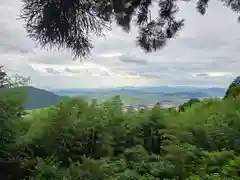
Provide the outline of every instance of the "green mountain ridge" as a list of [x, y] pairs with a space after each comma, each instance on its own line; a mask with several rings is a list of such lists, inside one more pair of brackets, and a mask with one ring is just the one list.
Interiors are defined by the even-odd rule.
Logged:
[[57, 95], [52, 92], [48, 91], [44, 89], [39, 89], [31, 86], [27, 86], [25, 87], [21, 87], [25, 92], [26, 90], [27, 96], [27, 101], [25, 105], [25, 108], [28, 109], [39, 109], [41, 108], [50, 106], [58, 104], [61, 101], [67, 98], [66, 96], [61, 96]]

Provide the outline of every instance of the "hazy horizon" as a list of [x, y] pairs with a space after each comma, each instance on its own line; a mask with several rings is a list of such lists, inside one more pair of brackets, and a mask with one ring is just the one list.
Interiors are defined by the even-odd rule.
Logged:
[[[39, 87], [40, 89], [43, 88], [41, 89], [58, 90], [68, 90], [72, 89], [70, 90], [87, 89], [122, 89], [126, 88], [124, 89], [129, 89], [134, 88], [132, 89], [143, 88], [180, 88], [181, 90], [181, 88], [185, 89], [183, 88], [189, 89], [193, 88], [194, 89], [210, 89], [214, 88], [219, 89], [227, 89], [227, 87], [223, 87], [209, 86], [208, 87], [204, 86], [187, 86], [181, 85], [183, 86], [179, 85], [146, 85], [144, 86], [123, 86], [115, 87], [93, 88], [82, 87], [74, 88], [69, 87], [63, 88], [59, 88], [43, 87]], [[34, 85], [33, 87], [35, 87]]]

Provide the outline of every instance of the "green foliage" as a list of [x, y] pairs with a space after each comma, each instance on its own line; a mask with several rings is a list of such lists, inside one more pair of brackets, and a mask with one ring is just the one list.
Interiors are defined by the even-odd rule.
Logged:
[[14, 89], [9, 89], [8, 91], [0, 92], [0, 177], [4, 179], [15, 179], [15, 178], [20, 176], [21, 172], [20, 162], [19, 157], [19, 153], [16, 146], [16, 139], [19, 134], [18, 133], [18, 125], [21, 123], [22, 117], [24, 114], [24, 109], [23, 105], [24, 101], [24, 92], [20, 91], [19, 92], [19, 89], [12, 88]]
[[224, 99], [233, 98], [231, 99], [236, 99], [236, 98], [240, 93], [240, 85], [230, 85], [224, 97]]
[[[13, 143], [15, 138], [15, 126], [22, 117], [21, 117], [24, 113], [24, 108], [22, 104], [23, 104], [24, 96], [23, 92], [19, 91], [16, 89], [12, 89], [8, 91], [0, 93], [0, 128], [1, 126], [0, 133], [0, 148], [1, 152], [9, 145]], [[8, 152], [3, 152], [4, 154], [0, 155], [0, 158], [4, 156]]]
[[69, 98], [54, 106], [36, 110], [24, 114], [25, 111], [23, 107], [25, 97], [20, 92], [21, 88], [9, 90], [0, 94], [0, 121], [1, 125], [0, 162], [1, 177], [5, 179], [46, 180], [115, 180], [192, 180], [236, 180], [240, 175], [240, 98], [223, 100], [217, 99], [210, 99], [201, 101], [193, 100], [187, 102], [184, 111], [179, 112], [175, 110], [156, 107], [139, 111], [132, 110], [124, 111], [121, 99], [117, 96], [107, 101], [100, 103], [95, 100], [88, 102], [81, 98]]
[[236, 99], [236, 98], [240, 93], [240, 77], [236, 77], [233, 81], [229, 86], [225, 94], [224, 99]]
[[180, 112], [184, 112], [187, 108], [191, 108], [193, 104], [198, 103], [201, 101], [198, 99], [191, 99], [189, 100], [183, 104], [179, 106], [179, 110]]

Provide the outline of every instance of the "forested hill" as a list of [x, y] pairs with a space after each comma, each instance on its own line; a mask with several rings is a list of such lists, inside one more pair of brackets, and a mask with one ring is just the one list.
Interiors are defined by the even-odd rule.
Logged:
[[64, 96], [60, 96], [48, 91], [43, 89], [39, 89], [31, 86], [27, 86], [25, 87], [21, 87], [27, 94], [27, 103], [25, 104], [25, 108], [28, 109], [37, 109], [54, 105], [58, 104], [61, 100], [68, 98]]

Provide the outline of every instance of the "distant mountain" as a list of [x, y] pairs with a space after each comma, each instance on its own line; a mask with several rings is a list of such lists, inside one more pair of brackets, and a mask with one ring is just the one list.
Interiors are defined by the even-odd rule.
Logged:
[[54, 105], [58, 104], [61, 100], [65, 99], [67, 97], [57, 95], [52, 92], [47, 91], [43, 89], [39, 89], [34, 87], [28, 86], [24, 87], [20, 87], [24, 90], [26, 90], [28, 97], [27, 103], [25, 104], [25, 108], [28, 109], [37, 109]]
[[144, 86], [140, 87], [126, 87], [107, 89], [65, 89], [53, 90], [51, 91], [59, 95], [75, 96], [76, 95], [86, 95], [105, 92], [105, 93], [109, 92], [114, 93], [120, 93], [118, 94], [126, 93], [130, 95], [133, 94], [149, 93], [147, 94], [154, 93], [167, 93], [165, 94], [172, 93], [201, 93], [207, 95], [207, 96], [220, 97], [224, 96], [226, 89], [222, 88], [214, 88], [216, 87], [208, 88], [200, 88], [184, 86], [177, 87], [167, 86]]
[[226, 89], [224, 88], [216, 88], [212, 87], [214, 88], [201, 89], [197, 91], [202, 92], [208, 94], [209, 96], [216, 97], [223, 97], [225, 95]]
[[223, 97], [225, 92], [225, 88], [205, 88], [187, 87], [181, 86], [183, 87], [161, 86], [143, 86], [141, 87], [126, 87], [102, 89], [65, 89], [53, 90], [51, 91], [59, 95], [70, 96], [80, 96], [78, 95], [84, 96], [88, 99], [97, 99], [101, 101], [108, 99], [116, 95], [120, 95], [125, 104], [138, 105], [138, 104], [147, 105], [152, 105], [158, 102], [164, 103], [168, 105], [177, 105], [181, 104], [190, 99], [196, 98], [200, 99], [212, 97], [217, 97], [215, 98]]

